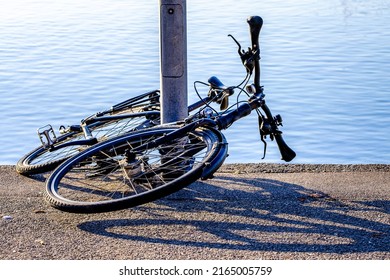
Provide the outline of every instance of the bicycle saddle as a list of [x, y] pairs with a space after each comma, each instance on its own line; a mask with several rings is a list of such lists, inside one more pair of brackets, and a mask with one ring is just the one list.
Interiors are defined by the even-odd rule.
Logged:
[[213, 76], [208, 79], [208, 83], [209, 83], [211, 88], [218, 91], [218, 95], [216, 97], [216, 102], [221, 105], [220, 106], [220, 110], [226, 110], [229, 104], [229, 96], [233, 94], [234, 92], [233, 88], [225, 86], [217, 77]]

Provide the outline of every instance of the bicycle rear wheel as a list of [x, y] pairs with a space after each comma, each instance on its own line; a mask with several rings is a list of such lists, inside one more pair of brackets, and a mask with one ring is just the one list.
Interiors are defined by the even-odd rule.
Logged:
[[[184, 188], [201, 177], [206, 166], [210, 164], [217, 167], [214, 162], [222, 162], [215, 159], [226, 156], [226, 147], [221, 142], [221, 132], [210, 129], [197, 129], [188, 133], [184, 133], [172, 140], [163, 136], [177, 129], [176, 127], [158, 127], [114, 138], [93, 146], [81, 153], [69, 159], [58, 167], [48, 179], [46, 187], [46, 200], [54, 207], [64, 211], [85, 213], [111, 211], [132, 207], [158, 199]], [[159, 139], [157, 145], [155, 139]]]

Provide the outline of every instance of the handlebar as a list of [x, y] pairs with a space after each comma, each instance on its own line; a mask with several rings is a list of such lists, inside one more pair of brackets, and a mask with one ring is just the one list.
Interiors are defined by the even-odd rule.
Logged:
[[[247, 21], [250, 27], [250, 31], [252, 52], [254, 56], [254, 83], [256, 91], [256, 94], [260, 94], [263, 90], [260, 84], [260, 53], [259, 36], [263, 23], [263, 19], [258, 16], [251, 16]], [[268, 121], [270, 122], [271, 128], [270, 132], [275, 139], [281, 154], [281, 159], [288, 162], [295, 158], [296, 154], [285, 142], [282, 136], [282, 132], [277, 128], [277, 124], [274, 119], [267, 105], [263, 101], [260, 107], [265, 113]]]
[[[259, 114], [259, 125], [262, 142], [266, 144], [264, 140], [266, 135], [270, 135], [272, 140], [275, 139], [281, 155], [281, 159], [288, 162], [295, 158], [296, 154], [285, 142], [282, 136], [282, 131], [278, 130], [278, 125], [281, 125], [281, 119], [274, 118], [264, 99], [263, 88], [260, 84], [260, 53], [259, 36], [263, 23], [263, 19], [258, 16], [252, 16], [247, 19], [250, 28], [251, 46], [247, 51], [242, 51], [241, 45], [237, 41], [232, 35], [230, 35], [239, 47], [238, 52], [243, 63], [247, 70], [248, 74], [252, 74], [254, 68], [254, 81], [255, 91], [247, 103], [240, 105], [237, 109], [232, 111], [225, 115], [219, 117], [216, 122], [218, 129], [226, 129], [237, 120], [250, 114], [252, 110], [256, 110], [260, 108], [264, 111], [265, 117]], [[267, 124], [263, 127], [262, 129], [262, 124]], [[211, 86], [214, 84], [209, 81]]]

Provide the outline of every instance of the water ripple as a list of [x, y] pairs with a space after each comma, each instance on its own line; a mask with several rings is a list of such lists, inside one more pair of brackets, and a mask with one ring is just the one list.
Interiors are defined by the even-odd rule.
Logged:
[[[390, 126], [388, 77], [390, 32], [387, 26], [390, 19], [390, 0], [352, 0], [282, 1], [256, 2], [244, 0], [239, 3], [219, 0], [213, 1], [200, 0], [187, 2], [189, 90], [189, 101], [196, 101], [196, 96], [191, 88], [194, 80], [206, 81], [209, 76], [217, 75], [228, 85], [239, 84], [244, 77], [244, 70], [237, 55], [235, 43], [226, 35], [231, 33], [245, 46], [249, 44], [248, 27], [244, 20], [250, 15], [259, 14], [265, 19], [261, 35], [262, 53], [262, 78], [268, 103], [275, 113], [281, 113], [285, 121], [284, 134], [287, 141], [299, 154], [294, 163], [390, 163], [390, 144], [388, 133]], [[131, 96], [159, 87], [159, 40], [157, 3], [137, 1], [83, 1], [15, 0], [4, 5], [0, 11], [0, 92], [1, 99], [0, 126], [3, 136], [0, 140], [0, 164], [13, 164], [23, 154], [38, 145], [35, 129], [50, 122], [55, 127], [64, 124], [76, 123], [82, 118]], [[230, 156], [227, 162], [261, 162], [263, 148], [259, 140], [256, 116], [254, 114], [235, 124], [226, 133], [229, 144]], [[270, 143], [265, 162], [279, 162], [279, 155], [274, 142]]]

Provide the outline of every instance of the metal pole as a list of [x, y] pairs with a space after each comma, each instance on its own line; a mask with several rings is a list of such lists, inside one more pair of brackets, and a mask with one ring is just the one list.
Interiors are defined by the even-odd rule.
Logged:
[[177, 121], [183, 119], [188, 116], [187, 75], [187, 41], [186, 18], [186, 0], [159, 0], [160, 8], [160, 66], [161, 114], [161, 123], [167, 123]]

